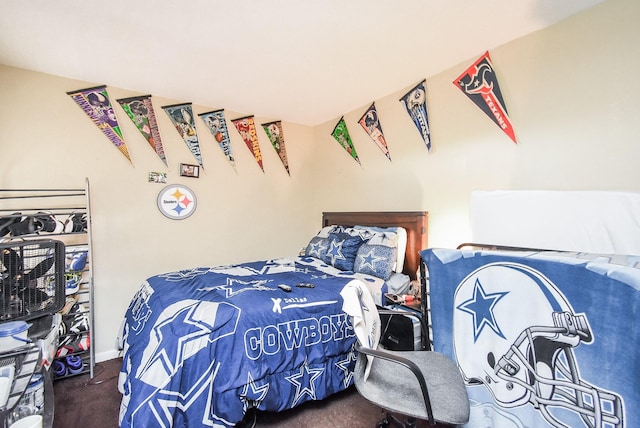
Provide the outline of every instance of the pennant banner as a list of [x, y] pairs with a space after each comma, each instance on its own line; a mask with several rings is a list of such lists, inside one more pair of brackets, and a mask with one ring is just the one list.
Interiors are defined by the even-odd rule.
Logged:
[[332, 135], [338, 142], [351, 156], [355, 160], [360, 164], [361, 164], [354, 145], [353, 144], [343, 117], [342, 116], [334, 128]]
[[185, 103], [183, 104], [179, 104], [167, 106], [163, 106], [162, 109], [167, 113], [175, 128], [180, 135], [200, 166], [204, 169], [203, 165], [201, 152], [197, 134], [197, 131], [193, 115], [192, 107], [192, 103]]
[[122, 132], [119, 126], [115, 112], [112, 106], [106, 89], [106, 85], [83, 89], [67, 92], [78, 105], [111, 142], [115, 146], [119, 149], [122, 154], [131, 162], [130, 154], [122, 136]]
[[224, 109], [214, 111], [200, 114], [199, 115], [218, 143], [228, 161], [236, 172], [235, 161], [232, 152], [230, 139], [224, 115]]
[[290, 175], [286, 150], [284, 138], [281, 121], [272, 122], [261, 124], [274, 148], [281, 160], [285, 168], [287, 173]]
[[117, 101], [147, 141], [151, 147], [167, 167], [167, 162], [159, 130], [150, 95], [134, 97], [129, 98], [119, 99]]
[[453, 82], [457, 86], [488, 116], [509, 136], [514, 143], [517, 143], [514, 131], [509, 119], [505, 105], [488, 51], [471, 66]]
[[232, 121], [237, 129], [249, 150], [251, 151], [256, 161], [262, 170], [264, 173], [264, 171], [261, 153], [253, 115], [241, 118], [235, 119]]
[[375, 106], [375, 103], [372, 104], [363, 115], [360, 119], [359, 122], [362, 127], [390, 161], [391, 161], [390, 153], [388, 149], [386, 141], [384, 137], [382, 129]]
[[403, 103], [407, 111], [421, 135], [422, 138], [429, 152], [431, 147], [429, 123], [426, 105], [426, 92], [425, 81], [423, 80], [400, 99]]

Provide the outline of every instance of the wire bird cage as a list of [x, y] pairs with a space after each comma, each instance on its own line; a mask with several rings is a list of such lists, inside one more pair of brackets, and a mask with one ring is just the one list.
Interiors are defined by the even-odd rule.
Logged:
[[19, 320], [27, 321], [58, 312], [62, 309], [65, 303], [65, 246], [63, 242], [55, 240], [29, 240], [19, 241], [13, 240], [0, 244], [0, 322]]

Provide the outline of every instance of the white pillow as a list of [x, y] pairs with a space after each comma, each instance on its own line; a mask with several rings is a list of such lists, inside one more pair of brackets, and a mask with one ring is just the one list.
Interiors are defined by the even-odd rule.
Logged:
[[396, 232], [398, 236], [398, 261], [396, 267], [395, 272], [402, 273], [403, 271], [407, 242], [407, 233], [405, 228], [399, 227], [395, 227]]

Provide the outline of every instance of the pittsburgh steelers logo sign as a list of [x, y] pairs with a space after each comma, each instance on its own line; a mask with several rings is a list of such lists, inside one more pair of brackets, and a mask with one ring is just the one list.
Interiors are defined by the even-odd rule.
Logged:
[[187, 218], [192, 215], [196, 208], [197, 203], [195, 195], [192, 190], [185, 186], [181, 185], [169, 185], [162, 189], [158, 195], [157, 204], [160, 211], [167, 217], [171, 219], [179, 220]]

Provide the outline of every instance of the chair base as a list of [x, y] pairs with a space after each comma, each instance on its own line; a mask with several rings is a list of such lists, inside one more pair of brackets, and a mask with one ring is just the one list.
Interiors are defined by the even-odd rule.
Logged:
[[376, 428], [388, 428], [392, 426], [400, 428], [416, 428], [416, 419], [412, 417], [407, 418], [406, 422], [402, 421], [390, 413], [386, 413], [383, 419], [377, 423]]

